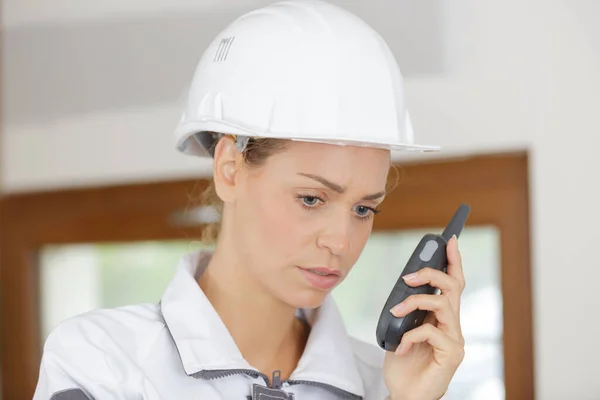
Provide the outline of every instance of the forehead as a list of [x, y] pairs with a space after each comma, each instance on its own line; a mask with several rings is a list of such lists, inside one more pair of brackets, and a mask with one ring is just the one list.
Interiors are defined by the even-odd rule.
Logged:
[[389, 150], [363, 147], [334, 145], [330, 144], [303, 142], [290, 142], [284, 151], [275, 154], [270, 157], [265, 165], [273, 176], [296, 175], [300, 173], [318, 175], [344, 186], [352, 187], [358, 185], [379, 190], [385, 187], [390, 166], [390, 154]]

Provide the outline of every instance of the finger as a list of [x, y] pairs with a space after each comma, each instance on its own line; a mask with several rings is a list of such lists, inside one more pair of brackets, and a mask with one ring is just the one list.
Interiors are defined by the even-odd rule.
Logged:
[[414, 287], [428, 284], [441, 290], [441, 294], [448, 296], [455, 312], [458, 314], [460, 301], [460, 297], [462, 292], [462, 284], [455, 278], [441, 271], [427, 267], [417, 272], [403, 276], [404, 281], [410, 286]]
[[438, 328], [430, 324], [426, 323], [405, 333], [402, 338], [401, 342], [395, 352], [396, 355], [403, 355], [408, 353], [414, 344], [427, 342], [428, 343], [437, 350], [450, 353], [450, 352], [453, 347], [453, 342], [450, 337], [446, 335]]
[[397, 317], [404, 317], [414, 310], [425, 310], [433, 312], [438, 323], [438, 327], [443, 331], [455, 339], [460, 341], [461, 331], [459, 320], [450, 303], [446, 296], [436, 295], [412, 295], [394, 307], [390, 310], [393, 315]]
[[[425, 317], [424, 322], [426, 325], [427, 323], [439, 328], [440, 324], [435, 315], [433, 312], [428, 312]], [[459, 323], [458, 328], [460, 334], [454, 335], [452, 335], [452, 338], [459, 343], [461, 343], [464, 347], [465, 341], [464, 337], [462, 334], [462, 329]]]
[[455, 234], [449, 241], [447, 246], [448, 274], [449, 275], [454, 278], [460, 283], [461, 293], [464, 289], [465, 285], [465, 280], [462, 262], [462, 257], [458, 247], [458, 240]]

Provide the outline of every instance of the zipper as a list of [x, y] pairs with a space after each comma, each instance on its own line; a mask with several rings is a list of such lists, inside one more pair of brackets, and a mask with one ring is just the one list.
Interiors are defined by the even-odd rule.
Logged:
[[281, 374], [280, 370], [277, 370], [273, 372], [272, 377], [272, 388], [276, 389], [280, 389], [282, 385], [281, 378]]
[[200, 371], [192, 375], [195, 378], [201, 378], [207, 380], [212, 380], [237, 375], [247, 375], [256, 378], [262, 378], [268, 387], [278, 389], [285, 385], [306, 385], [320, 388], [328, 391], [334, 394], [341, 399], [346, 400], [362, 400], [362, 397], [338, 388], [334, 386], [318, 382], [302, 380], [281, 380], [281, 374], [280, 370], [273, 371], [272, 380], [266, 375], [255, 370], [247, 369], [231, 369], [229, 370], [206, 370]]
[[250, 376], [254, 378], [262, 378], [265, 382], [268, 387], [271, 387], [270, 380], [268, 376], [264, 374], [254, 370], [248, 369], [230, 369], [226, 370], [203, 370], [191, 375], [195, 378], [201, 378], [207, 380], [213, 380], [236, 375], [246, 375]]
[[318, 382], [301, 380], [287, 380], [282, 383], [286, 383], [289, 385], [298, 385], [300, 384], [305, 385], [322, 388], [334, 394], [341, 399], [346, 400], [362, 400], [362, 397], [346, 391], [335, 386], [322, 383]]

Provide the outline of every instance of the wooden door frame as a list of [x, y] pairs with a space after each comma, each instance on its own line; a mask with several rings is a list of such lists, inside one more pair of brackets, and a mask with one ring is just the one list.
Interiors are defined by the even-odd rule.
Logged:
[[[45, 245], [93, 242], [186, 239], [198, 238], [202, 228], [177, 226], [169, 223], [175, 211], [186, 209], [207, 184], [207, 180], [183, 180], [175, 181], [9, 195], [2, 199], [3, 226], [0, 235], [1, 308], [0, 321], [2, 328], [0, 359], [2, 366], [3, 397], [7, 399], [31, 398], [37, 382], [41, 354], [37, 262], [37, 249]], [[501, 244], [501, 283], [503, 295], [504, 375], [507, 399], [534, 399], [534, 368], [529, 230], [528, 161], [526, 152], [440, 160], [424, 163], [409, 163], [398, 167], [401, 175], [399, 186], [391, 193], [382, 206], [382, 214], [375, 219], [374, 230], [380, 231], [438, 226], [452, 214], [459, 203], [469, 203], [473, 209], [467, 225], [494, 225], [499, 229]]]

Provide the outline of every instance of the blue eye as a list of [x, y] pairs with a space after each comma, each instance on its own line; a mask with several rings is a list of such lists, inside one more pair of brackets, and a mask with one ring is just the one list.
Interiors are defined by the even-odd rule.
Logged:
[[361, 218], [365, 219], [373, 217], [373, 216], [379, 212], [379, 211], [373, 208], [359, 205], [359, 206], [355, 207], [355, 211], [357, 215]]
[[356, 210], [359, 215], [361, 216], [368, 215], [370, 209], [364, 206], [358, 206]]
[[301, 200], [303, 205], [307, 207], [315, 207], [320, 202], [322, 202], [323, 201], [319, 198], [315, 196], [300, 196], [300, 200]]

